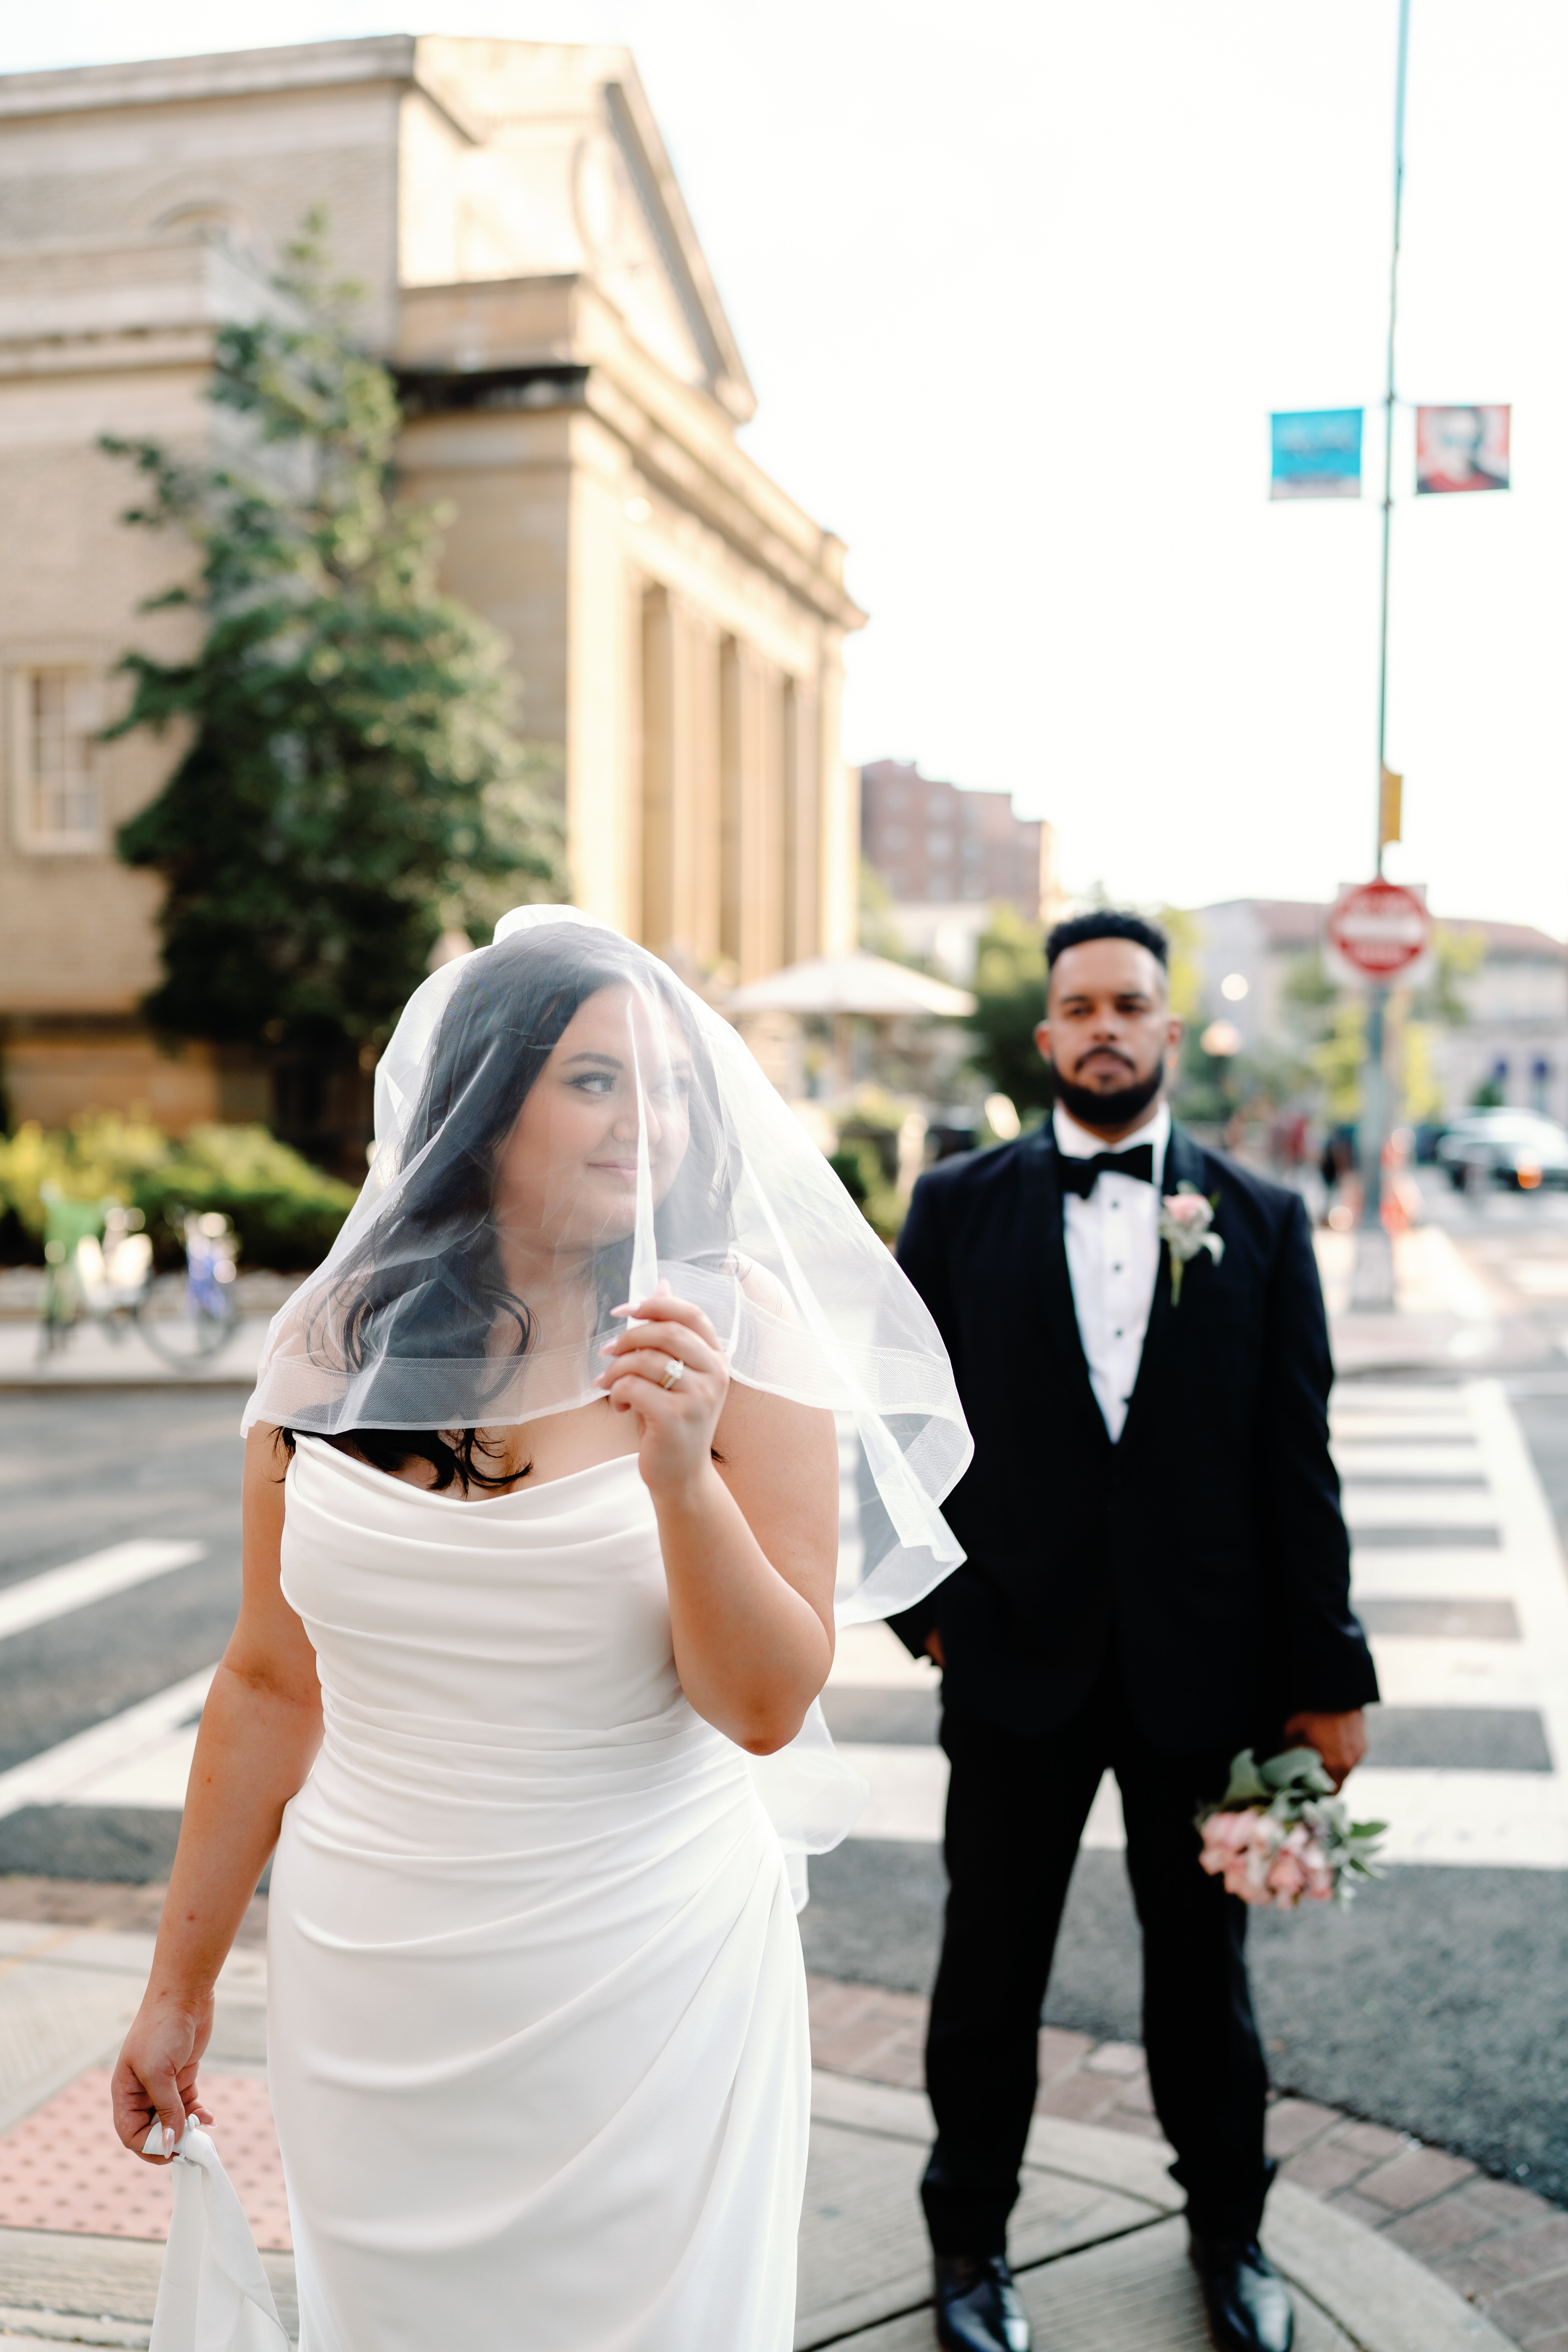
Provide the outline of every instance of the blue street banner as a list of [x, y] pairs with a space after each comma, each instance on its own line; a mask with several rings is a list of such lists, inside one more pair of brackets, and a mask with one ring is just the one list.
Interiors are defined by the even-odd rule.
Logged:
[[1360, 499], [1363, 410], [1359, 409], [1272, 414], [1270, 499]]
[[1509, 489], [1510, 476], [1510, 407], [1505, 404], [1421, 405], [1416, 412], [1416, 494], [1446, 494]]

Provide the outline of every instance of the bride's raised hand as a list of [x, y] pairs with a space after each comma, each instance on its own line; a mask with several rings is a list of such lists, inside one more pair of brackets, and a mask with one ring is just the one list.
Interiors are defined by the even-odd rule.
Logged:
[[712, 1440], [730, 1382], [728, 1360], [709, 1317], [699, 1307], [677, 1297], [662, 1281], [656, 1294], [637, 1305], [613, 1309], [617, 1317], [635, 1319], [636, 1328], [621, 1330], [600, 1351], [612, 1360], [597, 1380], [616, 1410], [635, 1415], [639, 1441], [639, 1469], [651, 1493], [671, 1498], [711, 1474]]

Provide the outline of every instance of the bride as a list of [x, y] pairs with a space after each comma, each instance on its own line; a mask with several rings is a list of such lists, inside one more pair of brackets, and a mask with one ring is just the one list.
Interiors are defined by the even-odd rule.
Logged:
[[119, 2136], [156, 2162], [212, 2118], [197, 2086], [218, 1970], [270, 1854], [268, 2074], [294, 2231], [303, 2352], [785, 2352], [792, 2341], [795, 2243], [806, 2149], [810, 2061], [795, 1905], [805, 1854], [841, 1836], [864, 1791], [835, 1759], [816, 1706], [834, 1646], [842, 1438], [855, 1448], [863, 1555], [841, 1621], [902, 1608], [960, 1558], [937, 1508], [969, 1454], [947, 1361], [924, 1309], [733, 1032], [651, 956], [567, 908], [527, 908], [416, 992], [377, 1072], [377, 1145], [370, 1180], [329, 1259], [275, 1320], [246, 1422], [243, 1607], [205, 1711], [150, 1984], [113, 2077]]

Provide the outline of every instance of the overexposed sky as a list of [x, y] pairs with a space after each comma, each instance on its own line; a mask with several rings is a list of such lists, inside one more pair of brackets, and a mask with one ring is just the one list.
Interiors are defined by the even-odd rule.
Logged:
[[[850, 543], [852, 588], [873, 619], [851, 650], [846, 753], [910, 758], [967, 786], [1007, 789], [1061, 829], [1068, 883], [1190, 905], [1241, 894], [1316, 898], [1370, 869], [1373, 812], [1380, 469], [1396, 0], [441, 0], [399, 17], [375, 0], [60, 1], [34, 20], [13, 8], [0, 26], [0, 71], [401, 29], [627, 42], [633, 48], [762, 401], [747, 444], [790, 491]], [[1410, 400], [1512, 402], [1515, 484], [1510, 495], [1414, 501], [1411, 419], [1398, 425], [1389, 754], [1405, 774], [1407, 841], [1389, 860], [1448, 914], [1510, 918], [1568, 932], [1568, 12], [1560, 0], [1413, 0], [1400, 382]], [[1366, 404], [1369, 494], [1361, 504], [1267, 502], [1269, 409]]]

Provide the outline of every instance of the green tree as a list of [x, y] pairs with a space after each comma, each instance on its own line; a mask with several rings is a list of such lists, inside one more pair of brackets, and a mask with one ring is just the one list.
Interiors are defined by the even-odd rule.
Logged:
[[295, 1048], [329, 1064], [374, 1059], [444, 930], [486, 925], [517, 898], [557, 895], [559, 821], [538, 788], [544, 761], [511, 731], [512, 690], [501, 636], [436, 585], [440, 514], [399, 501], [393, 467], [399, 413], [393, 379], [354, 340], [355, 287], [330, 281], [318, 215], [289, 250], [273, 315], [218, 331], [209, 400], [241, 421], [226, 435], [229, 462], [191, 464], [156, 445], [104, 441], [146, 477], [148, 495], [125, 521], [185, 531], [200, 555], [200, 577], [150, 602], [200, 614], [201, 646], [183, 663], [128, 654], [133, 699], [111, 735], [183, 724], [189, 744], [162, 793], [119, 832], [121, 857], [163, 876], [163, 977], [143, 1008], [156, 1029], [177, 1035]]
[[1038, 925], [1029, 922], [1011, 906], [1002, 901], [994, 907], [978, 941], [973, 989], [978, 1003], [965, 1024], [974, 1040], [968, 1060], [992, 1090], [1007, 1096], [1020, 1112], [1048, 1108], [1053, 1100], [1049, 1071], [1034, 1043], [1034, 1032], [1044, 1013], [1045, 968], [1043, 936]]

